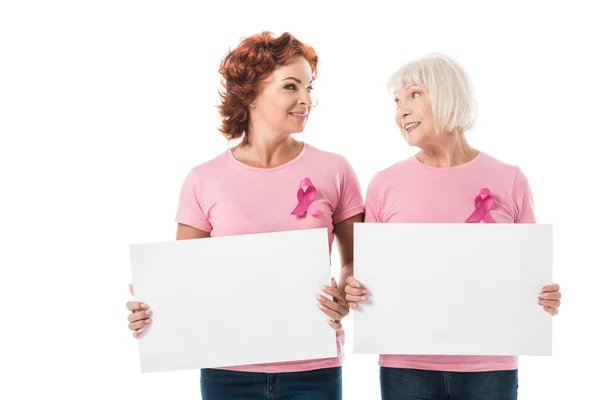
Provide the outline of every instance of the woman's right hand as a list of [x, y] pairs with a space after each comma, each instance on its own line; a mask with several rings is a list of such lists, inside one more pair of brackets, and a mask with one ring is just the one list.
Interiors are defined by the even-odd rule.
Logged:
[[349, 276], [346, 280], [345, 292], [345, 296], [350, 308], [354, 309], [358, 308], [358, 303], [363, 302], [368, 300], [368, 291], [363, 287], [361, 283], [354, 279], [354, 276]]
[[[132, 312], [128, 317], [129, 325], [128, 324], [129, 329], [134, 331], [133, 336], [134, 338], [138, 338], [142, 335], [144, 331], [144, 327], [149, 325], [152, 321], [150, 317], [152, 313], [148, 305], [141, 302], [131, 301], [126, 303], [126, 308]], [[130, 291], [133, 296], [133, 287], [130, 283]]]

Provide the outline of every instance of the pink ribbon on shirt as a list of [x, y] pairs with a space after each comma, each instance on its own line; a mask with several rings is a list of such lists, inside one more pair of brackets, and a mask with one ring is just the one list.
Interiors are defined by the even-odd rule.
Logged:
[[475, 211], [467, 218], [466, 223], [477, 223], [482, 220], [487, 223], [495, 223], [495, 221], [489, 213], [495, 201], [493, 196], [488, 188], [482, 188], [474, 200], [475, 207]]
[[[295, 208], [291, 213], [291, 215], [302, 216], [306, 214], [307, 212], [313, 216], [317, 216], [324, 213], [316, 207], [313, 202], [316, 196], [316, 189], [313, 184], [309, 178], [305, 178], [301, 180], [299, 188], [297, 194], [298, 203]], [[306, 190], [303, 188], [306, 187]]]

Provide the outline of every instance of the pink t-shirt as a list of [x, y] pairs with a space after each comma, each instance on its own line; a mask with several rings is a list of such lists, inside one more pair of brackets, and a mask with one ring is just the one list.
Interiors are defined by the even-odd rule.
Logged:
[[[357, 177], [349, 163], [340, 155], [320, 150], [305, 143], [301, 152], [296, 158], [280, 166], [268, 169], [249, 166], [238, 161], [229, 149], [215, 158], [192, 168], [182, 187], [176, 221], [210, 233], [212, 237], [319, 228], [328, 228], [330, 252], [332, 247], [334, 225], [364, 211], [363, 201]], [[305, 371], [340, 366], [343, 360], [343, 330], [337, 333], [338, 357], [303, 361], [226, 367], [227, 370], [268, 373]], [[308, 213], [303, 218], [291, 214], [298, 202], [296, 193], [303, 178], [309, 178], [317, 190], [313, 204], [324, 213], [315, 217]], [[315, 312], [319, 312], [315, 304]]]
[[[445, 168], [431, 167], [420, 162], [414, 156], [377, 173], [372, 180], [367, 189], [365, 222], [448, 223], [462, 223], [474, 212], [474, 199], [482, 188], [488, 188], [494, 197], [495, 201], [490, 213], [496, 223], [535, 223], [533, 200], [527, 179], [518, 167], [505, 164], [484, 153], [480, 152], [473, 160], [461, 165]], [[380, 355], [379, 365], [386, 367], [463, 372], [475, 372], [499, 370], [512, 370], [518, 368], [518, 357], [511, 356]]]

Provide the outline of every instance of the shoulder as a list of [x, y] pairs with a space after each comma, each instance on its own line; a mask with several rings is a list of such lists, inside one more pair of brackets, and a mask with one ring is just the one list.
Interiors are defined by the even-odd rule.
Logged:
[[512, 187], [526, 182], [526, 178], [519, 166], [514, 164], [504, 162], [486, 153], [482, 152], [480, 156], [480, 169], [487, 174], [491, 174], [508, 186]]
[[375, 173], [370, 182], [369, 186], [374, 188], [383, 185], [385, 185], [391, 182], [395, 182], [405, 174], [410, 173], [413, 167], [414, 160], [413, 157], [409, 157], [394, 164], [386, 168]]
[[346, 157], [338, 153], [333, 152], [329, 151], [323, 150], [312, 145], [305, 143], [305, 145], [307, 148], [307, 155], [309, 159], [314, 160], [318, 160], [330, 163], [334, 165], [350, 165]]
[[209, 171], [211, 175], [222, 169], [228, 164], [229, 151], [225, 151], [214, 157], [201, 163], [195, 165], [194, 164], [190, 171], [199, 176], [206, 176]]

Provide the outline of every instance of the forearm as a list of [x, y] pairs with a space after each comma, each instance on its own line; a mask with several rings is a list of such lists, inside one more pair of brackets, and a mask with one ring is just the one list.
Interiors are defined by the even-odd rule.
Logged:
[[345, 265], [342, 266], [340, 275], [338, 283], [338, 289], [340, 293], [344, 293], [347, 278], [350, 276], [354, 275], [354, 271], [353, 260]]

